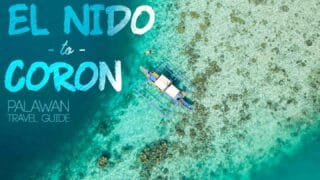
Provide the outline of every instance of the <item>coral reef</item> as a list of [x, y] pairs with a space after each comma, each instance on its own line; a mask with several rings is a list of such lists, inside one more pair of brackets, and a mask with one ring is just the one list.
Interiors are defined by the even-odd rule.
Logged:
[[150, 176], [150, 174], [152, 170], [152, 168], [158, 165], [161, 161], [165, 160], [168, 156], [168, 142], [165, 140], [161, 140], [145, 147], [141, 153], [140, 152], [139, 158], [143, 165], [142, 174], [142, 176]]

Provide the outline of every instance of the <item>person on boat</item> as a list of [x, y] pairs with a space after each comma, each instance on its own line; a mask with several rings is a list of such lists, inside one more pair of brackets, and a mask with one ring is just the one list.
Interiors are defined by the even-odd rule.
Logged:
[[157, 79], [152, 72], [148, 72], [148, 80], [152, 82], [155, 82]]
[[185, 97], [185, 93], [182, 91], [178, 94], [177, 101], [182, 104], [183, 104], [183, 100], [184, 102], [183, 98]]
[[149, 49], [150, 50], [146, 50], [145, 53], [144, 51], [145, 55], [149, 55], [153, 54], [153, 50]]

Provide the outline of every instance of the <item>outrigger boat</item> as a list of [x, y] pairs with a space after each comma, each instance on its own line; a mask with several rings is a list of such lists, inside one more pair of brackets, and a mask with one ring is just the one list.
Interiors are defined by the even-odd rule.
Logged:
[[172, 100], [176, 103], [181, 105], [191, 110], [192, 108], [191, 104], [190, 104], [185, 100], [186, 94], [185, 92], [179, 89], [175, 86], [173, 85], [171, 80], [164, 75], [159, 75], [158, 73], [150, 71], [141, 66], [140, 69], [141, 72], [147, 77], [148, 81], [158, 88], [159, 89], [164, 93]]

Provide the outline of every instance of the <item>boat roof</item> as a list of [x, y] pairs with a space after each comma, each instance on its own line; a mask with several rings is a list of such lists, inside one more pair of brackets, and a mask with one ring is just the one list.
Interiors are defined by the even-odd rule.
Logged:
[[173, 85], [172, 85], [168, 87], [165, 92], [166, 94], [175, 99], [178, 95], [180, 92], [180, 90]]
[[171, 86], [172, 81], [167, 78], [166, 76], [162, 75], [155, 81], [155, 84], [159, 89], [163, 91], [167, 89], [170, 84]]

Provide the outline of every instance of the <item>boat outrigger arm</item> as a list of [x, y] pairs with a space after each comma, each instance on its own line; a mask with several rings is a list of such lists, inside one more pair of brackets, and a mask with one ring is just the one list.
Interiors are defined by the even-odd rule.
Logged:
[[155, 86], [158, 88], [167, 95], [174, 101], [178, 103], [191, 110], [192, 108], [192, 106], [187, 102], [184, 99], [186, 95], [185, 92], [184, 92], [180, 90], [172, 84], [172, 81], [165, 76], [164, 75], [160, 75], [155, 72], [151, 72], [144, 68], [145, 67], [140, 67], [141, 72], [144, 73], [148, 80], [150, 82]]

